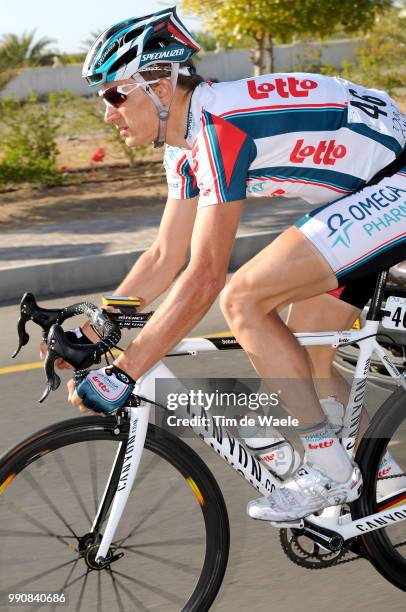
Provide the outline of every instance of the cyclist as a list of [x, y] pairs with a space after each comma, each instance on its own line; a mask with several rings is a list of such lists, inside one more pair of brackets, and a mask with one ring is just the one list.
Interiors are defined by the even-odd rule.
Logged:
[[[147, 305], [175, 281], [171, 291], [138, 336], [110, 367], [93, 371], [76, 387], [69, 381], [70, 401], [84, 410], [91, 408], [108, 413], [124, 405], [137, 379], [153, 366], [200, 321], [222, 289], [221, 306], [227, 322], [261, 377], [310, 381], [313, 375], [337, 376], [331, 372], [331, 351], [324, 371], [320, 354], [307, 355], [278, 315], [278, 309], [294, 302], [290, 328], [308, 327], [317, 312], [319, 329], [344, 326], [356, 319], [378, 272], [406, 258], [406, 119], [386, 92], [366, 89], [342, 79], [303, 73], [270, 74], [233, 82], [209, 83], [196, 74], [190, 59], [200, 48], [172, 8], [113, 25], [100, 35], [88, 53], [82, 72], [90, 87], [98, 89], [106, 104], [105, 121], [116, 125], [129, 147], [153, 141], [157, 147], [166, 143], [164, 158], [168, 183], [168, 199], [156, 243], [141, 257], [116, 291], [116, 295], [140, 294]], [[299, 403], [294, 391], [286, 401], [291, 412], [300, 418], [304, 406], [312, 425], [299, 431], [305, 450], [305, 462], [295, 475], [269, 496], [249, 503], [248, 512], [254, 518], [277, 521], [294, 520], [332, 505], [357, 499], [363, 481], [358, 467], [350, 460], [326, 420], [313, 384], [302, 384]], [[246, 196], [302, 197], [316, 207], [237, 271], [224, 289], [231, 250]], [[184, 264], [190, 245], [192, 254], [185, 270], [174, 280]]]

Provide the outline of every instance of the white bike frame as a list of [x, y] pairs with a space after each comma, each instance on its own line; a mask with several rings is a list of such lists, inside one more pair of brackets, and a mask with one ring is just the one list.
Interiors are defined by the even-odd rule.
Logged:
[[[373, 353], [377, 355], [390, 375], [406, 390], [406, 379], [402, 375], [376, 340], [379, 325], [379, 321], [367, 321], [361, 330], [308, 333], [294, 334], [302, 346], [315, 346], [330, 345], [335, 348], [348, 343], [359, 342], [360, 350], [350, 394], [344, 417], [344, 436], [341, 443], [351, 457], [358, 437], [361, 414], [364, 402], [367, 375]], [[142, 455], [149, 421], [150, 403], [142, 400], [140, 406], [129, 408], [130, 414], [129, 437], [119, 483], [98, 553], [97, 561], [102, 562], [106, 557], [135, 480]], [[267, 495], [282, 483], [237, 439], [225, 428], [215, 423], [211, 416], [205, 413], [205, 418], [209, 420], [209, 425], [192, 427], [194, 432], [262, 495]], [[340, 506], [328, 507], [321, 515], [306, 517], [306, 523], [312, 523], [339, 533], [345, 541], [354, 537], [406, 519], [406, 502], [401, 504], [397, 500], [396, 511], [388, 512], [388, 509], [352, 522], [350, 514], [342, 515]], [[232, 348], [241, 349], [235, 338], [222, 336], [207, 338], [185, 338], [167, 356], [192, 355]], [[134, 394], [155, 402], [155, 382], [159, 379], [177, 378], [163, 363], [159, 362], [137, 381]], [[189, 405], [185, 412], [186, 417], [198, 416]], [[304, 524], [302, 520], [288, 525], [300, 527]], [[280, 523], [272, 524], [279, 528], [284, 525]]]

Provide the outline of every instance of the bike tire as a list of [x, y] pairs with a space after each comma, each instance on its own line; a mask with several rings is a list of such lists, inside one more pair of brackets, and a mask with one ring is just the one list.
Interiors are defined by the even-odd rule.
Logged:
[[[153, 424], [149, 424], [144, 448], [154, 454], [153, 458], [158, 464], [161, 459], [169, 463], [168, 469], [175, 468], [187, 482], [195, 495], [191, 497], [189, 489], [186, 494], [197, 502], [203, 516], [205, 533], [205, 547], [204, 562], [195, 587], [189, 598], [181, 609], [185, 612], [200, 612], [209, 610], [221, 586], [227, 565], [229, 549], [229, 524], [227, 511], [221, 491], [212, 473], [192, 448], [168, 432], [164, 432]], [[112, 417], [91, 417], [76, 418], [54, 424], [39, 431], [5, 453], [0, 459], [0, 500], [3, 505], [7, 497], [7, 491], [17, 476], [39, 459], [43, 461], [56, 450], [64, 449], [72, 444], [104, 440], [125, 441], [128, 436], [128, 422], [117, 437], [113, 432], [117, 421]], [[124, 513], [129, 512], [130, 498]], [[137, 489], [137, 478], [134, 485], [135, 496]]]
[[[380, 462], [394, 434], [406, 419], [406, 392], [404, 388], [400, 387], [392, 393], [382, 405], [372, 419], [368, 429], [359, 446], [355, 459], [362, 471], [364, 482], [364, 488], [361, 497], [351, 504], [351, 514], [354, 521], [387, 508], [384, 504], [377, 501], [376, 489]], [[385, 527], [359, 536], [361, 541], [364, 555], [381, 575], [392, 584], [401, 590], [406, 591], [406, 559], [401, 555], [389, 536]], [[394, 494], [393, 505], [400, 500], [404, 501], [404, 495], [397, 498]], [[389, 501], [389, 505], [393, 502]]]

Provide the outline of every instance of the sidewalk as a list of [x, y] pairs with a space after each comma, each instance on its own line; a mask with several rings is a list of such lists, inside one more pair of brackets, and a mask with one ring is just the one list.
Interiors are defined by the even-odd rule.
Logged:
[[[80, 219], [66, 219], [62, 222], [33, 224], [29, 231], [27, 227], [2, 230], [0, 253], [0, 303], [18, 302], [25, 291], [29, 291], [40, 297], [101, 290], [117, 285], [124, 277], [141, 254], [153, 241], [157, 234], [164, 204], [149, 204], [146, 206], [135, 206], [134, 211], [120, 211], [118, 206], [115, 216], [103, 214]], [[235, 270], [271, 242], [275, 237], [309, 210], [311, 206], [299, 200], [275, 199], [251, 200], [247, 203], [232, 252], [229, 271]]]
[[[84, 220], [73, 220], [62, 223], [52, 223], [33, 226], [30, 230], [6, 229], [1, 231], [0, 254], [0, 270], [13, 268], [18, 266], [40, 264], [60, 260], [132, 250], [144, 249], [152, 243], [157, 233], [160, 220], [164, 207], [160, 203], [141, 210], [137, 206], [132, 217], [127, 214], [122, 216], [119, 209], [114, 217], [103, 217]], [[249, 233], [269, 231], [282, 231], [308, 211], [311, 207], [303, 201], [283, 198], [248, 200], [237, 235], [244, 235]]]

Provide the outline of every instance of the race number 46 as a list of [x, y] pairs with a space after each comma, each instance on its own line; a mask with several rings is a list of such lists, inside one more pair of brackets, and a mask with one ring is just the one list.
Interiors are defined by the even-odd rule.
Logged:
[[353, 98], [350, 102], [350, 105], [359, 109], [370, 117], [376, 119], [380, 116], [379, 115], [387, 116], [389, 114], [382, 108], [387, 106], [386, 102], [380, 98], [375, 96], [367, 95], [360, 95], [357, 91], [353, 89], [348, 89]]
[[389, 296], [386, 302], [385, 309], [385, 316], [382, 320], [382, 324], [385, 328], [398, 330], [402, 331], [406, 331], [406, 298], [399, 297], [395, 296]]

